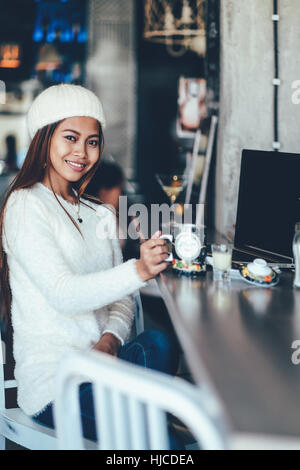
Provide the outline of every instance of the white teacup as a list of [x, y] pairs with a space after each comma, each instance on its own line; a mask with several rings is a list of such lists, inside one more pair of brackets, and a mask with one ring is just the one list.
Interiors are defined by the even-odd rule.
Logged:
[[176, 228], [176, 234], [172, 235], [168, 234], [163, 235], [159, 238], [163, 238], [169, 241], [169, 256], [165, 261], [173, 261], [172, 248], [172, 244], [175, 244], [175, 250], [178, 257], [188, 263], [190, 263], [196, 259], [197, 259], [200, 254], [202, 246], [201, 239], [201, 232], [200, 228], [194, 224], [177, 224], [175, 228]]
[[202, 246], [202, 242], [204, 239], [204, 227], [193, 224], [183, 223], [185, 224], [178, 224], [175, 228], [176, 232], [175, 241], [175, 249], [176, 253], [180, 259], [185, 260], [185, 262], [190, 263], [197, 259], [200, 254]]
[[262, 277], [270, 275], [272, 273], [272, 269], [268, 266], [266, 261], [262, 259], [257, 258], [251, 263], [247, 264], [248, 271], [252, 274], [256, 276], [262, 276]]

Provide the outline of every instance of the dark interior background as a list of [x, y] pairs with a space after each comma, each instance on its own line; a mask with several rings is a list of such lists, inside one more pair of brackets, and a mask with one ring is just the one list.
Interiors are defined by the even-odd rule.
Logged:
[[[137, 97], [137, 129], [136, 174], [146, 201], [154, 203], [169, 202], [155, 179], [155, 173], [170, 172], [184, 156], [185, 152], [191, 150], [192, 142], [187, 142], [177, 137], [175, 128], [177, 112], [178, 82], [180, 76], [199, 78], [206, 78], [208, 89], [213, 97], [214, 109], [210, 109], [210, 114], [217, 113], [219, 96], [219, 54], [220, 50], [219, 19], [219, 0], [210, 0], [206, 5], [207, 50], [206, 57], [202, 58], [192, 51], [188, 51], [182, 57], [174, 57], [169, 54], [164, 45], [143, 40], [144, 18], [143, 1], [136, 0], [135, 4], [137, 29], [136, 38], [137, 72], [138, 78]], [[216, 142], [215, 144], [212, 159], [207, 192], [207, 207], [206, 212], [208, 226], [214, 220], [215, 176]]]
[[[178, 82], [180, 76], [199, 78], [206, 78], [209, 88], [213, 90], [216, 102], [218, 102], [219, 62], [219, 0], [208, 0], [206, 13], [207, 31], [207, 54], [205, 58], [199, 57], [195, 52], [189, 51], [179, 58], [171, 56], [164, 45], [143, 40], [144, 20], [144, 0], [135, 0], [136, 38], [137, 96], [137, 115], [135, 173], [146, 203], [169, 202], [155, 179], [155, 173], [169, 172], [176, 168], [179, 161], [183, 159], [186, 152], [192, 149], [192, 141], [185, 142], [177, 137], [175, 128], [177, 112]], [[0, 0], [0, 42], [19, 42], [22, 47], [22, 66], [18, 69], [1, 69], [1, 79], [5, 81], [8, 89], [19, 82], [36, 76], [34, 69], [40, 44], [33, 41], [33, 34], [39, 3], [34, 0]], [[64, 59], [65, 67], [76, 59], [84, 64], [86, 49], [86, 45], [62, 43], [57, 42], [56, 46]], [[213, 220], [214, 192], [214, 155], [211, 167], [212, 169], [208, 189], [208, 209]], [[76, 0], [62, 5], [81, 11], [80, 16], [84, 16], [82, 7], [87, 5], [86, 0], [82, 0], [78, 5]], [[45, 5], [49, 10], [49, 18], [52, 9], [58, 4], [57, 0], [48, 0]], [[45, 83], [46, 78], [42, 76], [45, 87], [54, 83]], [[47, 24], [47, 16], [43, 15], [43, 23]]]
[[21, 46], [21, 67], [14, 69], [1, 69], [1, 80], [5, 81], [8, 88], [13, 84], [11, 83], [29, 79], [32, 73], [36, 57], [37, 47], [32, 38], [37, 7], [37, 3], [33, 0], [0, 0], [0, 44], [8, 42], [19, 43]]
[[200, 58], [196, 53], [188, 51], [182, 57], [172, 57], [167, 51], [164, 45], [143, 40], [144, 19], [143, 2], [138, 0], [136, 4], [137, 44], [138, 93], [137, 148], [137, 173], [140, 184], [147, 201], [156, 202], [161, 202], [164, 196], [156, 182], [154, 176], [157, 172], [167, 172], [175, 168], [180, 155], [182, 145], [176, 134], [175, 127], [177, 111], [178, 81], [180, 76], [200, 78], [204, 77], [205, 71], [204, 59]]

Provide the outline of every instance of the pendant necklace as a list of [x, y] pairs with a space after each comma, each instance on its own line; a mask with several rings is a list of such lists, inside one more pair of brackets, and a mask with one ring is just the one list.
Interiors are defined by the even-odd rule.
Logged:
[[[82, 224], [83, 220], [80, 216], [80, 199], [78, 199], [77, 208], [77, 219], [80, 224], [81, 222]], [[73, 191], [77, 197], [78, 193], [73, 189]]]
[[82, 224], [83, 220], [80, 216], [80, 201], [78, 201], [77, 216], [77, 220], [78, 220], [80, 224], [81, 222]]
[[[77, 219], [80, 224], [81, 222], [82, 224], [83, 220], [80, 216], [80, 200], [78, 200], [77, 207]], [[71, 202], [70, 203], [75, 210], [75, 207], [73, 207], [77, 204], [75, 204]], [[77, 194], [74, 190], [74, 192], [77, 197]]]

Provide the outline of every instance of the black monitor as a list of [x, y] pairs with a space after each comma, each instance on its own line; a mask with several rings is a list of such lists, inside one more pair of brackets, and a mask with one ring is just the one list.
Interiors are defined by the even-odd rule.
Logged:
[[242, 155], [235, 237], [235, 247], [247, 251], [254, 251], [258, 254], [262, 251], [262, 258], [264, 253], [274, 254], [293, 259], [292, 248], [292, 242], [294, 234], [295, 223], [300, 220], [300, 154], [285, 153], [269, 151], [243, 150]]

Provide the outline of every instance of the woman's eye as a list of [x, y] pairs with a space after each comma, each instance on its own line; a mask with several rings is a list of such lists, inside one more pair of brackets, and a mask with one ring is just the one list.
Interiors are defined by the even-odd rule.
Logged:
[[69, 140], [73, 142], [76, 142], [76, 138], [74, 136], [70, 135], [65, 137], [68, 141]]
[[99, 145], [99, 141], [97, 140], [92, 140], [88, 142], [90, 143], [89, 144], [93, 146], [94, 147], [98, 146]]

